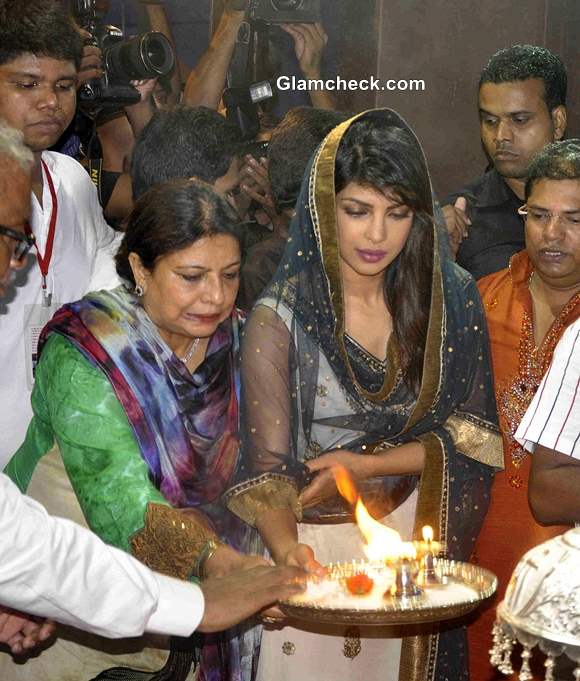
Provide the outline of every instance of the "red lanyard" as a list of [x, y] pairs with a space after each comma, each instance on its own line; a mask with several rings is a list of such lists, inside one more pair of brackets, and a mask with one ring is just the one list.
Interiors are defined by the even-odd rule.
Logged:
[[35, 244], [37, 259], [42, 277], [42, 287], [44, 304], [50, 306], [52, 294], [47, 292], [47, 277], [52, 256], [55, 234], [58, 210], [58, 204], [57, 197], [54, 185], [49, 169], [45, 162], [41, 160], [51, 196], [52, 206], [48, 235], [44, 255], [41, 255], [37, 241]]

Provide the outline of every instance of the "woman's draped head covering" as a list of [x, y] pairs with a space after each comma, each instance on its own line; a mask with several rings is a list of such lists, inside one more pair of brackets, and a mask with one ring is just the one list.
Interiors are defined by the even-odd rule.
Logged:
[[[322, 349], [344, 386], [355, 399], [379, 407], [393, 390], [400, 366], [407, 367], [418, 352], [422, 361], [424, 348], [428, 341], [439, 342], [443, 309], [441, 262], [436, 231], [430, 176], [421, 146], [413, 131], [395, 111], [384, 109], [363, 113], [337, 126], [325, 139], [311, 161], [304, 178], [285, 252], [274, 279], [263, 297], [277, 297], [292, 309], [301, 331], [299, 354], [312, 354], [315, 348]], [[413, 227], [403, 250], [388, 267], [385, 274], [385, 297], [395, 323], [387, 353], [388, 361], [382, 385], [371, 391], [361, 385], [345, 347], [345, 322], [344, 295], [340, 269], [340, 242], [336, 213], [336, 195], [339, 181], [348, 183], [350, 173], [354, 181], [381, 191], [388, 188], [414, 212]], [[417, 395], [424, 372], [424, 367], [409, 384]], [[405, 301], [412, 310], [423, 309], [424, 318], [410, 319]], [[415, 329], [413, 339], [399, 337], [401, 328]], [[423, 395], [423, 401], [431, 402], [432, 395]], [[405, 343], [410, 341], [415, 345], [411, 348]]]
[[[305, 461], [318, 451], [330, 451], [316, 446], [321, 433], [334, 429], [336, 434], [328, 437], [333, 450], [340, 432], [353, 435], [340, 446], [356, 452], [371, 452], [415, 440], [423, 442], [427, 455], [419, 490], [416, 523], [431, 524], [442, 537], [446, 537], [445, 500], [465, 498], [467, 489], [478, 510], [472, 517], [457, 514], [453, 520], [466, 525], [450, 535], [450, 551], [464, 558], [487, 503], [483, 497], [493, 467], [501, 467], [501, 449], [498, 445], [497, 420], [485, 319], [474, 279], [448, 258], [441, 227], [437, 224], [431, 182], [424, 153], [413, 131], [397, 113], [389, 109], [368, 111], [340, 124], [327, 136], [308, 165], [289, 232], [288, 243], [276, 275], [261, 299], [262, 305], [273, 309], [289, 330], [289, 357], [292, 424], [288, 449], [266, 452], [281, 463], [275, 472], [289, 472], [300, 481]], [[346, 332], [344, 291], [341, 273], [340, 236], [337, 223], [336, 196], [350, 181], [382, 191], [387, 188], [413, 211], [414, 221], [404, 248], [385, 270], [385, 300], [394, 322], [384, 363], [373, 362], [368, 353], [360, 354]], [[410, 491], [409, 476], [387, 476], [361, 484], [361, 493], [387, 496], [395, 509]], [[331, 393], [324, 386], [338, 383], [337, 411], [330, 410]], [[243, 442], [252, 443], [252, 435], [244, 431]], [[260, 315], [260, 299], [253, 314]]]
[[[501, 464], [487, 335], [482, 307], [473, 278], [443, 255], [435, 222], [431, 184], [424, 155], [414, 134], [395, 112], [384, 110], [364, 113], [338, 126], [326, 138], [307, 168], [284, 255], [273, 280], [256, 305], [247, 324], [243, 346], [242, 459], [238, 485], [229, 492], [230, 508], [251, 519], [254, 501], [261, 505], [270, 488], [278, 504], [283, 491], [289, 499], [309, 483], [307, 462], [323, 453], [340, 449], [364, 454], [419, 440], [425, 448], [425, 468], [420, 478], [414, 531], [429, 523], [438, 536], [449, 542], [450, 555], [465, 558], [486, 508], [492, 468]], [[336, 196], [350, 181], [390, 193], [413, 210], [413, 223], [403, 250], [385, 270], [385, 299], [394, 324], [384, 363], [372, 355], [346, 334], [339, 231], [337, 226]], [[415, 477], [389, 475], [358, 482], [366, 505], [388, 513], [399, 506], [415, 487]], [[348, 513], [332, 499], [307, 510], [309, 521], [345, 520]], [[419, 367], [418, 381], [409, 380], [411, 363]], [[447, 503], [457, 510], [450, 524]]]

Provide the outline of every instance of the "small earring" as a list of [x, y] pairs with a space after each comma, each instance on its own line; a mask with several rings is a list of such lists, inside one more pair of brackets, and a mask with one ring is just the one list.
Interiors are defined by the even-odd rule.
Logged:
[[142, 297], [144, 293], [144, 291], [141, 285], [136, 285], [134, 290], [135, 294], [139, 297]]

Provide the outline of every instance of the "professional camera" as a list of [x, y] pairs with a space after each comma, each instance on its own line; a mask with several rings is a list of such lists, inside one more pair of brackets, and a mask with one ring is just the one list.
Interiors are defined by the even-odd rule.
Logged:
[[252, 139], [260, 128], [259, 108], [271, 106], [272, 102], [265, 101], [274, 98], [272, 63], [271, 59], [273, 48], [270, 36], [276, 32], [281, 33], [279, 24], [313, 23], [321, 21], [321, 0], [232, 0], [231, 7], [237, 10], [245, 9], [245, 19], [238, 32], [234, 52], [229, 67], [227, 81], [228, 87], [224, 92], [223, 99], [226, 109], [228, 119], [239, 126], [245, 139]]
[[257, 104], [266, 101], [274, 96], [273, 84], [269, 81], [263, 81], [258, 83], [254, 83], [246, 87], [230, 87], [225, 89], [223, 93], [223, 102], [226, 109], [226, 116], [229, 122], [238, 126], [242, 133], [243, 140], [253, 140], [260, 128], [260, 124]]
[[104, 75], [103, 79], [94, 79], [83, 85], [79, 91], [79, 104], [85, 108], [101, 108], [105, 106], [126, 106], [136, 103], [140, 100], [140, 93], [130, 85], [130, 81], [165, 76], [173, 69], [175, 58], [171, 44], [163, 34], [158, 32], [149, 32], [133, 37], [125, 38], [121, 30], [113, 26], [105, 26], [97, 24], [97, 13], [94, 0], [73, 0], [73, 13], [79, 25], [91, 34], [93, 43], [101, 49]]
[[250, 0], [247, 15], [249, 20], [254, 21], [260, 21], [269, 24], [296, 23], [313, 23], [321, 21], [321, 11], [320, 0]]

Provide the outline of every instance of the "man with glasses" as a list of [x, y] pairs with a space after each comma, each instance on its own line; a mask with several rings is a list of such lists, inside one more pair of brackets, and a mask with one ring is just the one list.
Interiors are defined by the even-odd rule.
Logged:
[[[495, 603], [502, 599], [508, 580], [519, 558], [529, 549], [562, 531], [561, 527], [542, 528], [531, 514], [528, 503], [529, 454], [514, 437], [517, 429], [550, 364], [554, 349], [567, 327], [580, 317], [580, 139], [571, 139], [550, 144], [537, 154], [529, 165], [525, 188], [525, 203], [519, 211], [525, 221], [525, 250], [512, 256], [509, 268], [483, 278], [478, 282], [489, 327], [497, 404], [504, 444], [505, 470], [495, 475], [489, 510], [476, 545], [477, 560], [499, 576], [499, 585]], [[473, 681], [487, 680], [490, 668], [488, 659], [495, 604], [491, 603], [470, 631], [470, 661]]]
[[26, 262], [26, 257], [34, 242], [33, 237], [26, 233], [25, 226], [29, 217], [31, 184], [30, 172], [32, 167], [33, 155], [20, 141], [17, 132], [0, 123], [0, 198], [0, 268], [0, 296], [5, 295], [13, 272], [24, 267]]
[[30, 250], [35, 244], [35, 240], [33, 235], [25, 233], [24, 234], [4, 226], [0, 225], [0, 235], [4, 235], [17, 242], [14, 246], [12, 255], [12, 259], [19, 263], [21, 263], [27, 255]]

